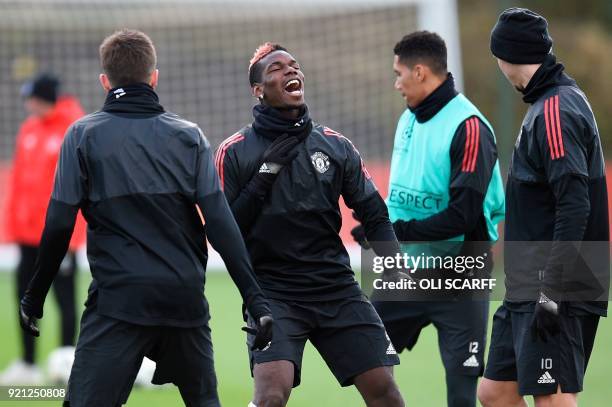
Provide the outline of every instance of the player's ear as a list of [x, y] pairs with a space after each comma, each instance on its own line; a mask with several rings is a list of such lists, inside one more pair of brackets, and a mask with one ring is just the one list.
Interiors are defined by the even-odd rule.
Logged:
[[262, 101], [264, 93], [263, 92], [263, 86], [260, 84], [257, 83], [252, 86], [252, 95], [260, 101]]
[[112, 89], [112, 85], [111, 85], [109, 80], [106, 74], [102, 73], [99, 76], [99, 80], [101, 85], [104, 89], [104, 90], [108, 92], [109, 91]]
[[157, 69], [155, 69], [151, 75], [149, 83], [150, 86], [154, 89], [157, 87], [159, 74], [159, 70]]
[[413, 74], [416, 80], [420, 82], [422, 82], [425, 78], [425, 66], [421, 64], [416, 64], [413, 68]]

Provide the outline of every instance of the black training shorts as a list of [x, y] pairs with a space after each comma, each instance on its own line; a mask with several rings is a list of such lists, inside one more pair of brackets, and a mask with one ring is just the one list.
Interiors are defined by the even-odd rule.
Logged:
[[[275, 319], [272, 344], [266, 349], [261, 351], [250, 351], [253, 338], [250, 334], [247, 342], [249, 349], [251, 372], [255, 364], [281, 360], [291, 361], [294, 366], [294, 387], [299, 385], [303, 352], [306, 340], [310, 340], [323, 358], [340, 384], [344, 386], [352, 385], [355, 377], [374, 368], [399, 364], [399, 359], [386, 333], [382, 322], [374, 308], [364, 295], [345, 299], [326, 301], [289, 301], [274, 299], [269, 299], [270, 308]], [[249, 326], [254, 326], [254, 321], [250, 317], [248, 321]]]
[[75, 354], [75, 359], [70, 376], [65, 406], [76, 407], [113, 407], [126, 403], [139, 369], [145, 356], [156, 362], [156, 369], [152, 382], [156, 384], [173, 383], [178, 387], [186, 405], [190, 407], [220, 407], [217, 392], [217, 382], [214, 369], [212, 343], [208, 325], [190, 328], [136, 325], [98, 314], [94, 306], [89, 306], [83, 313], [80, 332]]
[[556, 393], [559, 385], [563, 393], [577, 393], [582, 391], [584, 377], [594, 342], [600, 316], [568, 308], [560, 314], [560, 333], [550, 338], [546, 343], [532, 336], [530, 327], [534, 312], [522, 312], [512, 311], [502, 304], [494, 315], [492, 333], [485, 377], [491, 380], [502, 381], [518, 381], [520, 395], [546, 395]]
[[445, 301], [400, 301], [374, 302], [375, 307], [384, 323], [387, 331], [396, 350], [401, 353], [405, 349], [411, 350], [416, 344], [422, 329], [430, 324], [434, 325], [438, 332], [439, 351], [447, 374], [471, 376], [481, 376], [484, 370], [484, 352], [485, 348], [489, 307], [489, 301], [478, 301], [466, 299]]

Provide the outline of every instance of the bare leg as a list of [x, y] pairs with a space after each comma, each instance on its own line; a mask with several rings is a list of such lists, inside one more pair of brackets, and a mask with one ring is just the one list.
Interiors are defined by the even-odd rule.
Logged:
[[483, 407], [527, 407], [527, 404], [518, 391], [518, 383], [515, 381], [494, 381], [483, 377], [478, 388], [478, 398]]
[[404, 401], [394, 380], [392, 368], [386, 367], [379, 367], [367, 371], [354, 378], [354, 383], [361, 394], [368, 407], [405, 407]]
[[284, 360], [275, 361], [256, 364], [253, 371], [255, 386], [254, 404], [258, 407], [284, 407], [287, 403], [292, 389], [294, 377], [294, 366], [292, 362]]
[[578, 407], [577, 398], [577, 394], [573, 393], [562, 393], [559, 386], [556, 394], [540, 396], [534, 396], [535, 407]]

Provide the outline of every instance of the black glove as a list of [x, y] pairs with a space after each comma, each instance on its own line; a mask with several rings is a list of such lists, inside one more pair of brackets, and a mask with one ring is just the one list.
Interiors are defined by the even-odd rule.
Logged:
[[366, 237], [364, 227], [361, 225], [359, 225], [355, 227], [350, 232], [353, 238], [364, 250], [368, 250], [372, 248]]
[[246, 188], [252, 195], [257, 196], [260, 200], [264, 200], [272, 186], [278, 174], [282, 167], [290, 163], [297, 155], [298, 151], [292, 151], [300, 141], [294, 136], [283, 135], [275, 139], [265, 151], [262, 158], [262, 163], [258, 171], [253, 177]]
[[241, 329], [249, 334], [250, 334], [255, 336], [251, 350], [262, 350], [269, 346], [272, 340], [273, 334], [273, 327], [274, 321], [271, 315], [267, 315], [261, 317], [257, 323], [256, 329], [248, 326]]
[[531, 330], [532, 340], [540, 339], [547, 344], [548, 338], [560, 333], [559, 316], [559, 304], [547, 297], [544, 293], [540, 293], [540, 298], [536, 303], [534, 312], [531, 323]]
[[33, 316], [29, 316], [27, 312], [24, 309], [23, 305], [20, 305], [19, 310], [19, 319], [21, 327], [24, 331], [33, 336], [37, 337], [41, 334], [36, 324], [37, 318]]
[[[371, 249], [371, 246], [367, 240], [365, 232], [363, 225], [359, 224], [351, 230], [351, 234], [354, 240], [365, 250]], [[361, 222], [357, 215], [355, 211], [353, 211], [352, 214], [353, 217], [356, 221]]]
[[410, 229], [412, 225], [415, 220], [406, 221], [402, 220], [397, 220], [392, 223], [393, 228], [398, 241], [403, 242], [401, 241], [406, 241], [411, 240], [405, 238], [410, 235]]
[[288, 164], [297, 156], [298, 152], [293, 150], [300, 140], [297, 137], [285, 134], [276, 138], [268, 147], [265, 151], [262, 158], [262, 165], [259, 170], [259, 173], [276, 174], [279, 172], [282, 167]]

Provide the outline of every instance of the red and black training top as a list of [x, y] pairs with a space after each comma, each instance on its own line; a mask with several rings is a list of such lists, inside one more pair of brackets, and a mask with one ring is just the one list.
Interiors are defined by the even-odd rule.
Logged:
[[[313, 122], [311, 130], [301, 143], [296, 146], [297, 155], [292, 162], [281, 170], [269, 190], [261, 192], [253, 184], [262, 165], [262, 155], [280, 132], [265, 124], [265, 118], [279, 115], [273, 108], [256, 107], [255, 122], [224, 141], [217, 150], [216, 163], [225, 195], [243, 235], [260, 284], [267, 297], [283, 300], [318, 301], [342, 299], [362, 295], [350, 265], [350, 259], [339, 235], [342, 221], [339, 203], [341, 195], [348, 207], [354, 210], [364, 227], [369, 242], [388, 242], [394, 254], [399, 249], [384, 201], [380, 196], [354, 145], [343, 135], [329, 128]], [[262, 123], [258, 131], [256, 123]]]
[[[506, 207], [505, 240], [529, 242], [537, 241], [568, 242], [596, 241], [609, 242], [609, 224], [605, 165], [600, 138], [595, 119], [586, 96], [571, 78], [565, 74], [563, 65], [556, 62], [555, 57], [551, 54], [534, 75], [524, 92], [524, 100], [531, 105], [524, 118], [512, 157], [506, 189]], [[562, 265], [566, 271], [579, 274], [582, 268], [572, 266], [578, 260], [575, 256], [571, 259], [554, 244], [548, 256], [530, 256], [525, 253], [521, 256], [529, 265], [520, 262], [522, 268], [527, 267], [535, 272], [543, 269], [550, 276], [555, 265]], [[576, 307], [604, 316], [607, 303], [576, 304]], [[506, 264], [507, 288], [512, 289], [513, 273], [515, 264]]]

